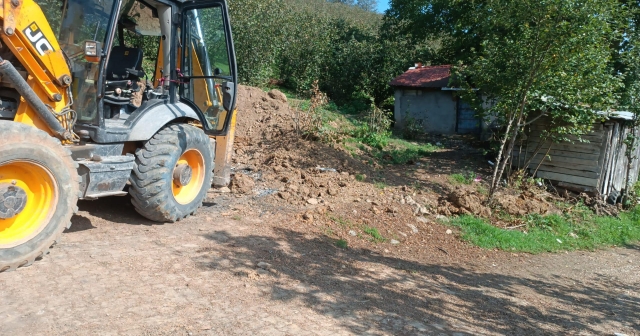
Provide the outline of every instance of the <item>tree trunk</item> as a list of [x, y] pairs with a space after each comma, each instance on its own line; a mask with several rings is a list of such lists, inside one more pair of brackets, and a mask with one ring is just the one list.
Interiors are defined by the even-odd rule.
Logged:
[[489, 193], [489, 200], [492, 200], [494, 193], [498, 183], [497, 178], [498, 173], [503, 157], [505, 146], [509, 138], [509, 133], [513, 124], [515, 118], [515, 114], [512, 115], [514, 116], [510, 116], [509, 121], [507, 125], [503, 139], [501, 141], [500, 149], [498, 153], [498, 157], [496, 159], [494, 170], [493, 172], [491, 185]]
[[629, 198], [630, 188], [630, 173], [633, 166], [633, 161], [634, 157], [633, 154], [637, 145], [637, 134], [636, 130], [638, 123], [638, 118], [637, 114], [634, 114], [634, 118], [632, 123], [629, 137], [631, 141], [627, 143], [626, 153], [625, 153], [628, 161], [627, 164], [627, 169], [625, 179], [625, 190], [623, 194], [622, 201], [623, 206], [627, 206], [626, 204]]
[[[492, 200], [507, 163], [509, 161], [508, 157], [503, 158], [503, 155], [511, 155], [514, 147], [518, 132], [521, 126], [522, 120], [524, 115], [524, 111], [527, 99], [526, 90], [519, 105], [518, 111], [512, 115], [507, 126], [507, 129], [501, 145], [501, 150], [496, 163], [496, 167], [494, 170], [491, 187], [489, 193], [489, 201]], [[507, 147], [507, 151], [503, 153], [505, 145], [510, 138], [509, 144]]]
[[506, 166], [509, 161], [509, 156], [512, 152], [517, 138], [518, 131], [520, 127], [519, 126], [521, 118], [518, 118], [517, 124], [512, 127], [512, 133], [510, 137], [509, 144], [505, 153], [505, 157], [500, 164], [500, 168], [498, 172], [496, 177], [496, 181], [494, 189], [491, 194], [491, 198], [493, 197], [493, 193], [497, 187], [506, 167]]

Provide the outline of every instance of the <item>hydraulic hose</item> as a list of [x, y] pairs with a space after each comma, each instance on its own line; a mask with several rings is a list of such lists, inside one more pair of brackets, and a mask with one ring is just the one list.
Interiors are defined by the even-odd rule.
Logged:
[[59, 121], [28, 84], [22, 76], [10, 62], [0, 57], [0, 73], [3, 77], [5, 76], [11, 81], [18, 92], [55, 134], [59, 138], [63, 140], [72, 140], [72, 134], [63, 127]]

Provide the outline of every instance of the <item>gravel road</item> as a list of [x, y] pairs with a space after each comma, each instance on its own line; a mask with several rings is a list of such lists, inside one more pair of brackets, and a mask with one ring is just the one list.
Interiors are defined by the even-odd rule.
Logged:
[[640, 335], [640, 247], [615, 248], [602, 251], [536, 255], [519, 255], [502, 252], [476, 260], [443, 258], [440, 253], [420, 262], [363, 248], [339, 249], [323, 235], [280, 225], [290, 218], [287, 214], [228, 216], [226, 212], [245, 200], [229, 196], [225, 201], [210, 198], [198, 215], [178, 223], [161, 225], [146, 221], [136, 214], [127, 198], [114, 198], [82, 203], [71, 228], [47, 258], [19, 271], [0, 274], [0, 335], [361, 335], [458, 335], [497, 334], [512, 335], [561, 334]]

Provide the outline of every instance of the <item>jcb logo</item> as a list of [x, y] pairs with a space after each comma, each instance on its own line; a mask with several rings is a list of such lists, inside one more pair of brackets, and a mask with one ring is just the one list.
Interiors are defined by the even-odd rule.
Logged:
[[27, 27], [23, 32], [28, 39], [41, 56], [44, 56], [47, 51], [51, 51], [51, 52], [55, 51], [51, 44], [46, 38], [36, 23], [34, 22]]

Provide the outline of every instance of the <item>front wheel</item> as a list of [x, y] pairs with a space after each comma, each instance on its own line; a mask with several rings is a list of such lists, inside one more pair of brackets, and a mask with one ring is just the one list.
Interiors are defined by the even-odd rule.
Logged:
[[151, 220], [159, 222], [174, 222], [193, 214], [201, 205], [211, 184], [213, 159], [212, 150], [208, 136], [200, 129], [186, 124], [172, 124], [164, 127], [151, 139], [146, 142], [144, 146], [136, 151], [136, 166], [130, 180], [132, 184], [128, 191], [132, 197], [132, 203], [139, 214]]
[[27, 125], [10, 121], [0, 121], [0, 208], [0, 272], [14, 270], [19, 267], [27, 266], [48, 253], [50, 248], [70, 224], [70, 220], [77, 207], [79, 187], [76, 165], [69, 150], [65, 149], [58, 140], [53, 138], [43, 131]]

